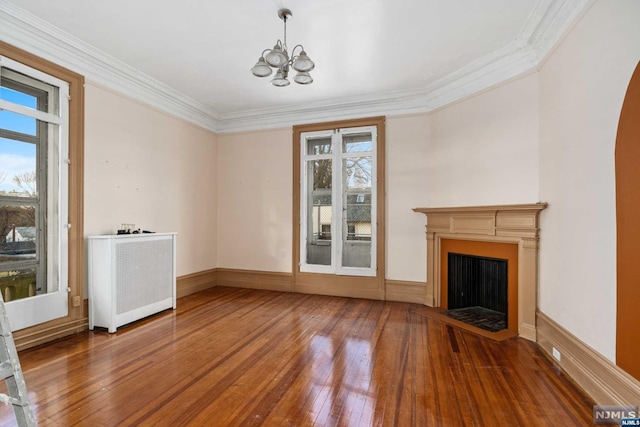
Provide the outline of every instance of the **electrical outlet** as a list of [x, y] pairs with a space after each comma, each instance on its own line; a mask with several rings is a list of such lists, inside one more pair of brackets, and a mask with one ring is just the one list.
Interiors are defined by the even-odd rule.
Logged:
[[554, 347], [552, 347], [552, 355], [559, 363], [561, 360], [561, 354], [559, 350]]

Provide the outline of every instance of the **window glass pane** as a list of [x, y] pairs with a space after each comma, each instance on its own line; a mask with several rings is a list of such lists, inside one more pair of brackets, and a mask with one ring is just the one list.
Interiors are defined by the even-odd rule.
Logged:
[[1, 110], [0, 113], [0, 129], [2, 129], [20, 133], [32, 136], [36, 136], [36, 125], [37, 119], [5, 110]]
[[36, 220], [36, 208], [33, 206], [20, 206], [0, 204], [0, 271], [3, 265], [14, 262], [33, 260], [36, 258], [37, 243]]
[[317, 160], [308, 162], [310, 169], [310, 174], [309, 176], [313, 177], [312, 183], [314, 191], [320, 189], [332, 189], [332, 161], [329, 159], [325, 159], [323, 160]]
[[372, 149], [372, 133], [363, 133], [361, 134], [351, 134], [343, 136], [343, 152], [370, 152]]
[[0, 69], [1, 77], [0, 99], [26, 107], [36, 109], [40, 111], [58, 114], [59, 112], [58, 88], [50, 84], [6, 68]]
[[343, 235], [342, 266], [347, 267], [367, 268], [371, 267], [372, 206], [371, 190], [372, 180], [372, 159], [369, 155], [361, 157], [350, 157], [343, 159], [343, 174], [345, 182], [345, 193], [343, 197], [344, 212], [343, 225]]
[[0, 196], [29, 197], [35, 197], [37, 193], [36, 170], [36, 145], [29, 143], [2, 138], [0, 138]]
[[343, 219], [342, 264], [345, 267], [352, 267], [367, 268], [371, 267], [371, 238], [372, 234], [371, 207], [371, 194], [365, 194], [362, 202], [358, 202], [358, 195], [347, 193], [346, 198], [346, 214]]
[[360, 157], [348, 157], [344, 159], [343, 164], [344, 169], [343, 174], [347, 190], [360, 189], [371, 189], [372, 183], [372, 158], [369, 156], [364, 156]]
[[30, 108], [35, 109], [37, 108], [37, 100], [36, 96], [24, 93], [17, 90], [12, 89], [5, 87], [0, 87], [0, 99], [8, 101], [17, 104]]
[[4, 298], [5, 302], [25, 298], [36, 295], [41, 294], [43, 290], [38, 287], [36, 269], [34, 268], [29, 268], [25, 269], [22, 269], [6, 271], [0, 271], [0, 290]]
[[332, 196], [331, 192], [332, 168], [332, 159], [308, 161], [307, 164], [310, 190], [307, 193], [307, 259], [305, 263], [319, 265], [331, 265], [331, 242], [332, 232], [331, 228], [332, 220]]
[[317, 138], [312, 138], [307, 140], [307, 155], [316, 155], [331, 154], [332, 150], [331, 137], [327, 137]]

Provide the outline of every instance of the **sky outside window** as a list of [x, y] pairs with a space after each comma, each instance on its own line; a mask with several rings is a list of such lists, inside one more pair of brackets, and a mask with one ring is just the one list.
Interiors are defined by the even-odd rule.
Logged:
[[[20, 190], [13, 181], [13, 176], [27, 172], [35, 172], [36, 168], [36, 145], [4, 138], [0, 138], [0, 179], [4, 178], [0, 184], [0, 192], [9, 192], [13, 190], [19, 191]], [[34, 136], [36, 133], [36, 119], [24, 116], [7, 111], [0, 111], [0, 128]], [[24, 106], [35, 109], [37, 105], [36, 97], [3, 87], [0, 90], [0, 99]]]

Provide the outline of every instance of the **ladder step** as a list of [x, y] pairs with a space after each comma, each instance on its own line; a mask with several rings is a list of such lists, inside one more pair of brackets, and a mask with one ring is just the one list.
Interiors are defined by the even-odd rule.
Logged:
[[36, 427], [36, 422], [29, 403], [28, 393], [20, 365], [18, 355], [10, 328], [2, 295], [0, 296], [0, 379], [5, 380], [8, 395], [0, 393], [0, 402], [12, 404], [18, 427]]
[[8, 395], [0, 393], [0, 403], [10, 404], [13, 405], [22, 407], [28, 405], [21, 402], [17, 399]]

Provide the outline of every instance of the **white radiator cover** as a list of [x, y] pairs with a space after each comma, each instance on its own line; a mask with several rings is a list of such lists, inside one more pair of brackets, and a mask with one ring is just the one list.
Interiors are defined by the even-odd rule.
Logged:
[[176, 309], [176, 233], [157, 233], [151, 234], [88, 236], [89, 316], [89, 329], [96, 327], [105, 327], [112, 334], [118, 327], [170, 308]]

